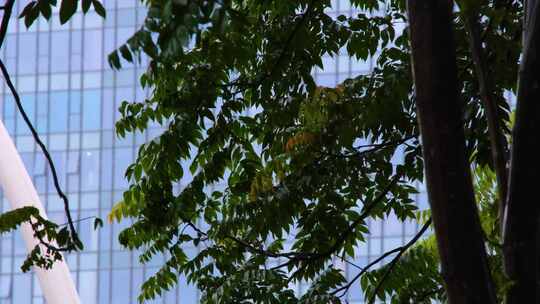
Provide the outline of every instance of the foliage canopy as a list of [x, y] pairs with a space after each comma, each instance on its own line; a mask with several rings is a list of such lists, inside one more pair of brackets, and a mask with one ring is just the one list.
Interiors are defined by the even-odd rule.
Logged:
[[[293, 1], [227, 0], [168, 0], [144, 1], [149, 11], [142, 27], [109, 57], [110, 66], [120, 69], [123, 61], [135, 62], [145, 55], [151, 63], [139, 82], [152, 92], [147, 100], [125, 101], [119, 109], [123, 118], [115, 125], [119, 136], [147, 129], [150, 124], [161, 124], [165, 132], [140, 148], [137, 158], [125, 174], [131, 186], [111, 212], [111, 219], [133, 218], [134, 223], [120, 234], [120, 243], [130, 249], [142, 249], [141, 262], [146, 263], [155, 255], [164, 254], [169, 258], [162, 268], [142, 286], [140, 301], [154, 298], [174, 286], [182, 273], [202, 291], [201, 303], [339, 303], [350, 288], [361, 288], [371, 303], [377, 298], [395, 303], [428, 303], [446, 298], [438, 268], [439, 259], [432, 237], [419, 241], [421, 235], [375, 260], [385, 264], [370, 263], [354, 278], [345, 278], [341, 270], [344, 264], [356, 267], [350, 260], [369, 235], [369, 219], [383, 219], [393, 213], [401, 220], [420, 220], [425, 231], [430, 223], [429, 212], [418, 212], [414, 200], [415, 184], [423, 181], [423, 164], [415, 104], [405, 0], [350, 0], [350, 4], [359, 11], [352, 16], [332, 14], [334, 2], [306, 0]], [[466, 14], [474, 10], [478, 15], [482, 43], [487, 51], [487, 66], [492, 77], [496, 109], [506, 135], [510, 109], [502, 94], [516, 91], [518, 58], [521, 52], [523, 2], [515, 0], [487, 0], [476, 6], [469, 1], [459, 2], [463, 10], [453, 13], [461, 96], [465, 105], [464, 120], [468, 155], [477, 170], [477, 193], [494, 276], [501, 295], [508, 284], [501, 271], [498, 207], [494, 187], [487, 121], [469, 44]], [[324, 69], [323, 56], [341, 56], [375, 62], [370, 74], [354, 75], [333, 87], [318, 86], [312, 75], [315, 68]], [[7, 231], [32, 218], [44, 223], [50, 237], [71, 245], [73, 234], [39, 218], [35, 209], [22, 209], [0, 216], [0, 231]], [[30, 1], [20, 16], [29, 27], [40, 15], [49, 19], [54, 0]], [[60, 6], [60, 19], [63, 24], [77, 11], [78, 0], [63, 0]], [[92, 7], [104, 17], [105, 9], [97, 0], [82, 0], [81, 7], [85, 13]], [[296, 294], [291, 284], [297, 282], [310, 285], [304, 294]], [[189, 245], [201, 249], [195, 256], [188, 256], [184, 248]], [[37, 257], [29, 260], [42, 267], [47, 265]]]
[[[140, 148], [137, 159], [125, 173], [131, 184], [111, 213], [111, 219], [133, 218], [136, 222], [120, 234], [120, 242], [129, 249], [144, 249], [140, 259], [143, 263], [163, 252], [170, 258], [160, 270], [143, 285], [140, 300], [152, 299], [177, 283], [178, 274], [183, 273], [203, 291], [201, 303], [337, 303], [351, 286], [340, 270], [340, 263], [347, 263], [369, 234], [368, 219], [386, 218], [391, 212], [403, 221], [417, 218], [415, 202], [411, 198], [416, 190], [412, 185], [423, 180], [423, 165], [414, 98], [405, 1], [350, 0], [350, 4], [360, 12], [351, 16], [331, 14], [332, 1], [147, 1], [148, 13], [143, 26], [123, 45], [108, 58], [114, 68], [121, 68], [121, 61], [135, 62], [141, 55], [150, 57], [149, 69], [141, 78], [141, 84], [152, 91], [147, 100], [124, 102], [120, 108], [123, 117], [116, 125], [118, 135], [145, 130], [152, 123], [162, 124], [165, 132]], [[486, 1], [478, 10], [483, 43], [488, 51], [488, 67], [493, 75], [497, 109], [503, 126], [507, 126], [509, 107], [502, 93], [515, 91], [518, 59], [521, 49], [522, 1]], [[430, 303], [431, 299], [444, 299], [433, 246], [423, 244], [394, 251], [400, 255], [410, 248], [401, 260], [373, 271], [365, 271], [359, 279], [368, 299], [393, 299], [391, 303]], [[461, 96], [465, 104], [464, 120], [466, 129], [467, 153], [474, 164], [482, 167], [491, 165], [486, 119], [480, 96], [463, 15], [468, 8], [454, 15]], [[311, 73], [317, 68], [324, 68], [322, 57], [344, 55], [363, 61], [373, 59], [375, 63], [370, 74], [351, 77], [335, 87], [318, 86]], [[308, 282], [310, 287], [303, 295], [295, 294], [290, 283], [299, 281]], [[188, 257], [183, 249], [185, 245], [198, 246], [200, 253]], [[491, 230], [496, 229], [497, 213], [484, 219]], [[394, 269], [386, 280], [385, 267]]]

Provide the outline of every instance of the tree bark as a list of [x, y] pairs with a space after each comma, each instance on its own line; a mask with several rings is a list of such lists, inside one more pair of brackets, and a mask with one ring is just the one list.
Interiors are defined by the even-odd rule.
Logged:
[[540, 223], [540, 203], [538, 197], [537, 184], [540, 178], [540, 117], [540, 1], [530, 1], [526, 4], [524, 28], [523, 57], [520, 65], [516, 115], [513, 133], [510, 174], [507, 205], [503, 230], [505, 269], [507, 275], [513, 282], [507, 293], [507, 303], [540, 303], [540, 284], [539, 280], [540, 266], [539, 233]]
[[465, 141], [462, 118], [462, 102], [458, 96], [458, 85], [455, 48], [452, 25], [452, 16], [453, 0], [407, 0], [408, 7], [417, 110], [421, 135], [428, 193], [441, 262], [442, 272], [449, 300], [451, 304], [471, 303], [486, 304], [495, 303], [495, 294], [489, 270], [477, 208], [475, 202], [470, 170], [465, 151]]

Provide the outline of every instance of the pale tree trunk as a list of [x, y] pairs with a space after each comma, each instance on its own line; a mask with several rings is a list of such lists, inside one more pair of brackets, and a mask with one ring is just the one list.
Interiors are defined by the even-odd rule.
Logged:
[[[5, 196], [13, 209], [29, 206], [37, 208], [43, 218], [47, 218], [45, 211], [30, 177], [27, 172], [14, 144], [9, 135], [2, 122], [0, 120], [0, 185]], [[33, 267], [33, 271], [37, 276], [44, 298], [48, 304], [79, 304], [80, 300], [69, 270], [65, 260], [55, 262], [51, 269], [46, 270], [37, 267]], [[1, 5], [2, 17], [0, 23], [0, 50], [2, 46], [8, 30], [9, 22], [15, 2], [15, 0], [6, 0]], [[21, 231], [28, 253], [36, 246], [41, 242], [34, 236], [34, 232], [30, 224], [26, 223], [21, 225]], [[47, 250], [42, 247], [42, 251]]]
[[486, 304], [495, 303], [495, 294], [489, 270], [473, 189], [469, 166], [466, 155], [465, 140], [462, 119], [462, 102], [458, 96], [458, 87], [455, 47], [452, 25], [452, 13], [453, 1], [445, 0], [408, 0], [408, 7], [417, 111], [421, 134], [428, 194], [432, 212], [432, 216], [441, 260], [442, 273], [450, 304], [471, 303]]
[[506, 274], [513, 282], [507, 294], [507, 304], [540, 303], [539, 265], [540, 261], [539, 239], [540, 203], [538, 188], [538, 183], [540, 179], [540, 34], [540, 1], [532, 1], [528, 0], [526, 6], [525, 12], [523, 52], [522, 60], [520, 65], [516, 115], [513, 133], [510, 174], [507, 205], [504, 222], [504, 254]]
[[[45, 211], [30, 177], [27, 172], [21, 159], [9, 135], [2, 122], [0, 120], [0, 185], [4, 193], [12, 208], [15, 209], [27, 206], [31, 206], [38, 209], [42, 217], [47, 218]], [[32, 269], [37, 275], [42, 292], [45, 299], [49, 304], [76, 304], [80, 303], [79, 297], [66, 262], [62, 260], [55, 262], [52, 268], [47, 270], [36, 267]], [[30, 224], [26, 223], [21, 225], [21, 232], [28, 252], [34, 249], [35, 246], [40, 244], [40, 241], [34, 237], [34, 232]], [[46, 247], [41, 249], [45, 251]]]

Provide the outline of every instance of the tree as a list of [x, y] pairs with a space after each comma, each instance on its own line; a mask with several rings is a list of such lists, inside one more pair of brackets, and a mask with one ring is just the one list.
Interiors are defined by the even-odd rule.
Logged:
[[416, 106], [422, 139], [423, 157], [426, 169], [426, 178], [430, 204], [434, 220], [434, 224], [442, 265], [441, 270], [446, 283], [447, 292], [450, 303], [495, 303], [495, 293], [493, 288], [477, 211], [465, 148], [465, 139], [462, 120], [462, 103], [458, 96], [458, 84], [456, 59], [452, 28], [452, 1], [420, 1], [412, 0], [407, 2], [409, 15]]
[[[120, 242], [129, 249], [143, 249], [142, 263], [163, 252], [170, 258], [160, 270], [142, 286], [140, 301], [153, 298], [175, 284], [182, 273], [202, 291], [202, 303], [336, 303], [359, 280], [369, 302], [391, 298], [393, 303], [427, 303], [448, 298], [451, 303], [499, 303], [507, 292], [509, 303], [523, 303], [521, 296], [533, 299], [538, 269], [527, 265], [536, 265], [537, 211], [524, 203], [534, 189], [526, 177], [538, 174], [534, 159], [537, 109], [532, 101], [537, 97], [536, 53], [537, 1], [528, 1], [527, 9], [517, 0], [460, 1], [456, 11], [452, 1], [408, 1], [408, 12], [404, 1], [355, 0], [350, 3], [364, 12], [356, 16], [329, 16], [330, 1], [169, 1], [148, 1], [148, 15], [142, 28], [108, 57], [112, 67], [121, 68], [122, 59], [133, 63], [142, 55], [150, 57], [149, 69], [141, 78], [141, 84], [153, 92], [146, 101], [124, 102], [120, 108], [122, 118], [117, 124], [118, 135], [145, 130], [151, 121], [164, 125], [165, 132], [140, 148], [137, 159], [125, 172], [132, 185], [111, 213], [111, 219], [133, 218], [135, 223], [121, 233]], [[432, 220], [425, 220], [421, 232], [408, 243], [386, 253], [347, 282], [335, 260], [346, 264], [369, 232], [366, 220], [396, 214], [402, 221], [418, 217], [412, 197], [414, 184], [426, 178], [436, 238], [419, 242]], [[314, 67], [323, 67], [322, 55], [336, 56], [345, 50], [350, 57], [377, 60], [372, 73], [348, 79], [333, 88], [317, 86], [311, 74]], [[492, 167], [497, 181], [495, 201], [476, 203], [470, 173], [471, 165], [478, 168]], [[518, 107], [512, 143], [511, 177], [506, 190], [509, 108], [504, 92], [518, 93]], [[309, 281], [310, 287], [304, 295], [296, 295], [289, 282]], [[183, 244], [199, 245], [200, 253], [189, 258], [183, 250]], [[500, 225], [504, 225], [504, 251], [500, 250]], [[387, 258], [392, 259], [378, 270], [374, 268]], [[405, 156], [392, 164], [393, 155]], [[519, 62], [522, 70], [517, 90]], [[498, 218], [505, 208], [505, 221]], [[503, 252], [506, 276], [502, 271]]]
[[540, 10], [538, 1], [527, 1], [523, 25], [524, 31], [523, 53], [520, 66], [515, 125], [513, 132], [512, 156], [510, 170], [510, 181], [504, 223], [504, 242], [505, 266], [507, 274], [514, 283], [509, 290], [508, 303], [521, 303], [532, 299], [536, 302], [540, 301], [539, 285], [540, 281], [540, 274], [539, 259], [540, 253], [538, 224], [540, 208], [534, 202], [533, 181], [540, 177], [534, 158], [536, 153], [532, 152], [540, 146], [540, 142], [537, 135], [540, 130], [540, 107], [537, 102], [540, 97], [540, 76], [536, 72], [540, 66], [540, 26], [539, 22]]

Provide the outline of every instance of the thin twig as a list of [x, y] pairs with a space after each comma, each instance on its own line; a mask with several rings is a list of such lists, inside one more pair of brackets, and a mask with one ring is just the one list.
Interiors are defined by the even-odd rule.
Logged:
[[[423, 235], [431, 223], [431, 219], [429, 219], [418, 233], [405, 245], [398, 247], [386, 252], [382, 255], [362, 268], [362, 270], [350, 281], [345, 285], [333, 291], [331, 294], [334, 295], [338, 294], [339, 292], [343, 292], [339, 297], [345, 295], [352, 285], [364, 274], [375, 265], [394, 253], [399, 253], [391, 262], [390, 269], [391, 270], [395, 264], [403, 254], [407, 250]], [[387, 274], [379, 281], [379, 285], [376, 287], [374, 295], [376, 294], [382, 282], [386, 278]]]
[[[97, 218], [97, 216], [87, 216], [89, 217], [80, 218], [76, 220], [72, 221], [75, 223], [77, 223], [85, 221], [90, 219]], [[60, 227], [65, 226], [69, 224], [69, 222], [65, 222], [65, 223], [58, 225]]]
[[398, 146], [404, 144], [408, 141], [419, 136], [416, 134], [414, 134], [398, 140], [380, 143], [378, 144], [371, 144], [354, 147], [354, 149], [369, 148], [361, 151], [357, 151], [345, 154], [341, 154], [323, 153], [327, 155], [340, 158], [363, 157], [368, 154], [387, 148]]
[[382, 255], [362, 268], [362, 270], [347, 284], [342, 287], [337, 289], [332, 292], [332, 295], [336, 295], [338, 293], [343, 291], [343, 293], [340, 297], [344, 295], [352, 285], [356, 281], [372, 267], [387, 257], [395, 253], [400, 251], [403, 247], [399, 247], [386, 252]]
[[[377, 143], [361, 145], [354, 147], [353, 148], [357, 150], [364, 148], [375, 148], [389, 146], [402, 144], [406, 142], [411, 139], [418, 137], [418, 134], [414, 134], [398, 140], [388, 141], [390, 142]], [[358, 151], [361, 152], [363, 151]]]
[[292, 258], [298, 260], [303, 260], [311, 256], [316, 255], [312, 253], [294, 252], [275, 253], [261, 248], [258, 248], [242, 240], [232, 236], [228, 235], [225, 237], [228, 238], [248, 249], [249, 251], [267, 256], [267, 257], [276, 258], [282, 257], [287, 258]]
[[363, 267], [362, 267], [348, 260], [343, 257], [338, 257], [340, 260], [358, 269], [362, 271], [365, 268]]

